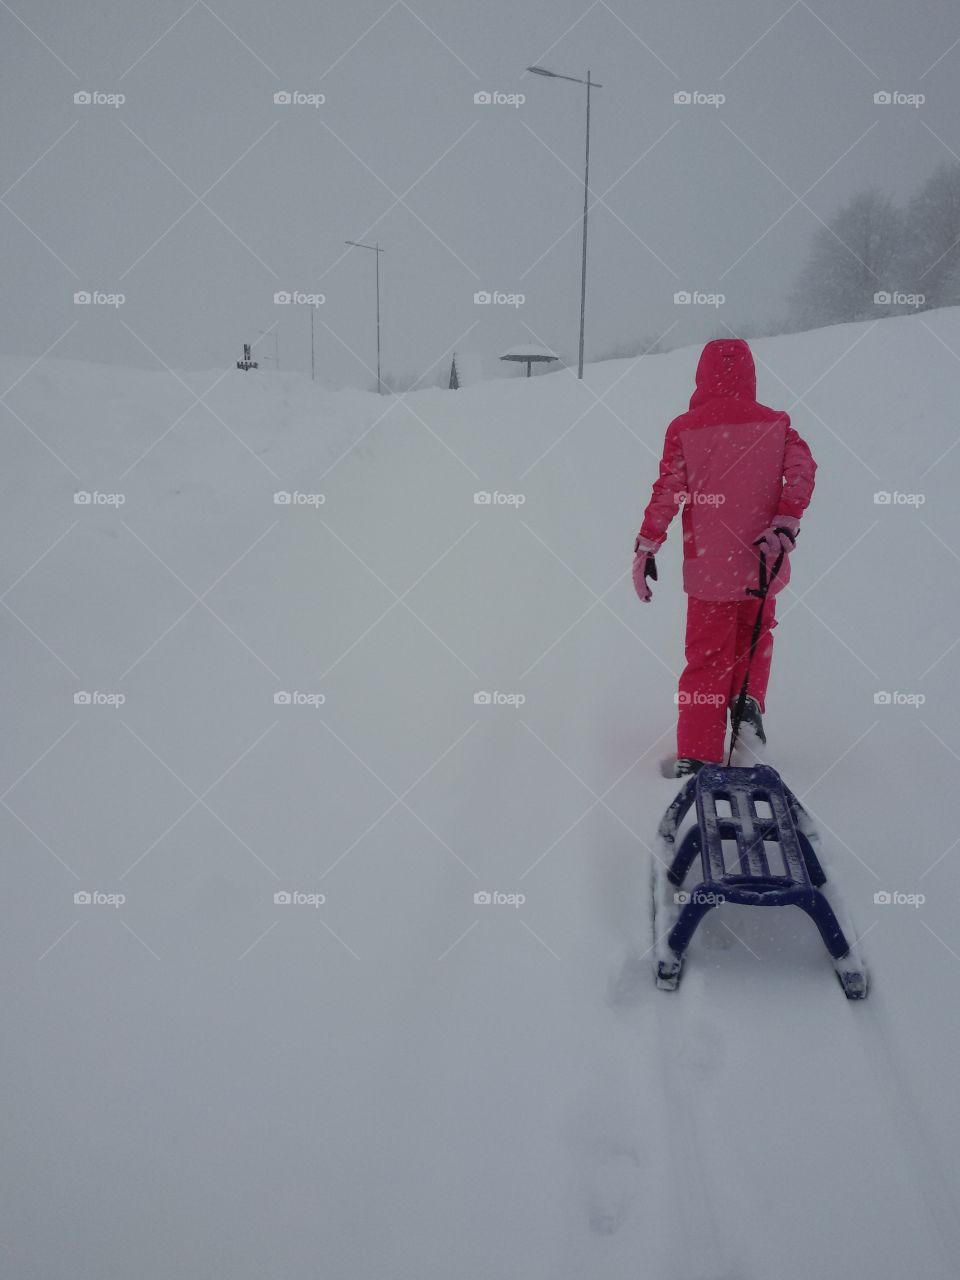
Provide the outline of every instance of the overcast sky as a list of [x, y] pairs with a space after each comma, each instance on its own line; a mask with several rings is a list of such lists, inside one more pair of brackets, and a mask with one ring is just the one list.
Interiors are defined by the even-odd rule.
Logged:
[[[275, 324], [256, 352], [269, 364], [276, 332], [282, 368], [310, 370], [310, 307], [273, 303], [278, 290], [324, 295], [315, 317], [318, 375], [329, 386], [368, 386], [376, 363], [374, 253], [345, 247], [345, 238], [381, 242], [383, 369], [433, 382], [451, 348], [480, 352], [490, 372], [503, 348], [531, 341], [577, 358], [585, 100], [582, 86], [524, 73], [534, 63], [603, 84], [593, 95], [590, 238], [586, 358], [663, 333], [669, 346], [711, 337], [722, 323], [748, 332], [782, 314], [791, 281], [817, 224], [857, 189], [874, 184], [901, 200], [941, 162], [960, 155], [960, 10], [954, 0], [810, 0], [672, 0], [671, 4], [567, 0], [322, 0], [195, 0], [90, 0], [72, 7], [46, 0], [14, 0], [0, 9], [2, 152], [2, 351], [59, 356], [148, 367], [222, 369]], [[725, 295], [723, 307], [674, 304], [680, 290]], [[125, 295], [123, 305], [74, 305], [77, 290]], [[922, 106], [874, 104], [881, 90], [926, 96]], [[483, 290], [524, 296], [522, 305], [473, 303]], [[274, 103], [277, 92], [325, 96], [322, 105]], [[726, 96], [722, 105], [674, 103], [683, 92]], [[73, 102], [77, 92], [125, 96], [123, 104]], [[474, 102], [482, 92], [526, 96], [523, 104]]]

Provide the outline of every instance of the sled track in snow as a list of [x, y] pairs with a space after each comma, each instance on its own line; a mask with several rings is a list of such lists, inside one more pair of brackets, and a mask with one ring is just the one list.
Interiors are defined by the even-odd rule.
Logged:
[[[730, 1155], [719, 1156], [706, 1138], [711, 1123], [682, 1065], [680, 1049], [685, 1028], [710, 1021], [705, 989], [688, 974], [685, 987], [676, 992], [658, 992], [654, 1006], [655, 1030], [663, 1100], [674, 1141], [664, 1157], [664, 1175], [658, 1188], [663, 1197], [664, 1213], [677, 1248], [675, 1275], [686, 1280], [752, 1280], [757, 1273], [746, 1263], [731, 1256], [723, 1206], [718, 1203], [715, 1188], [730, 1182]], [[836, 1006], [825, 1018], [824, 1034], [835, 1035], [839, 1017], [849, 1026], [842, 1038], [850, 1074], [872, 1093], [895, 1135], [905, 1176], [914, 1183], [924, 1207], [927, 1228], [939, 1254], [942, 1280], [950, 1280], [956, 1273], [956, 1260], [960, 1253], [960, 1220], [952, 1200], [946, 1163], [916, 1100], [909, 1077], [888, 1034], [882, 1006], [873, 993], [867, 1001], [849, 1004], [825, 977], [823, 998]]]
[[[685, 1077], [683, 1061], [684, 1037], [710, 1020], [709, 972], [695, 957], [678, 992], [655, 992], [654, 1012], [660, 1082], [667, 1116], [675, 1138], [666, 1152], [660, 1190], [665, 1197], [664, 1215], [677, 1248], [677, 1275], [702, 1280], [745, 1280], [754, 1274], [746, 1263], [731, 1259], [724, 1229], [726, 1218], [715, 1189], [730, 1181], [730, 1156], [740, 1165], [740, 1158], [730, 1151], [719, 1157], [704, 1137], [713, 1123], [693, 1081]], [[843, 1046], [844, 1078], [856, 1082], [866, 1113], [872, 1109], [887, 1120], [885, 1142], [894, 1141], [897, 1168], [890, 1172], [912, 1184], [922, 1203], [921, 1214], [939, 1260], [939, 1274], [946, 1280], [956, 1275], [956, 1259], [960, 1254], [960, 1219], [951, 1198], [948, 1166], [919, 1104], [880, 994], [873, 990], [866, 1001], [847, 1002], [836, 985], [827, 981], [830, 970], [824, 966], [822, 1036]], [[758, 1056], [754, 1067], [759, 1077], [777, 1070], [777, 1053], [767, 1054], [765, 1041], [753, 1031]], [[657, 950], [656, 923], [651, 912], [651, 946], [646, 958], [649, 985], [654, 986], [654, 955]], [[839, 907], [851, 939], [857, 935], [841, 903]], [[748, 1161], [741, 1166], [749, 1186], [753, 1175]], [[873, 1150], [881, 1158], [885, 1140], [879, 1140]], [[714, 1127], [721, 1133], [727, 1122], [719, 1116]], [[682, 1205], [697, 1206], [693, 1213], [681, 1214]], [[718, 1093], [723, 1091], [723, 1077], [715, 1075]], [[735, 1097], [743, 1082], [730, 1081]], [[651, 884], [656, 886], [655, 864], [651, 864]]]
[[[682, 1095], [678, 1082], [678, 1064], [672, 1026], [680, 1010], [675, 1002], [678, 994], [656, 991], [654, 1003], [655, 1033], [661, 1086], [668, 1123], [674, 1124], [678, 1140], [666, 1154], [667, 1180], [657, 1189], [667, 1197], [665, 1219], [671, 1224], [670, 1235], [677, 1243], [677, 1275], [696, 1280], [741, 1280], [737, 1272], [729, 1270], [716, 1211], [704, 1173], [704, 1149], [700, 1137], [701, 1125], [696, 1102]], [[649, 981], [653, 984], [653, 966], [658, 947], [654, 906], [657, 889], [657, 864], [651, 859], [650, 886], [652, 944], [648, 958]], [[686, 1191], [686, 1198], [699, 1208], [689, 1222], [681, 1225], [679, 1207], [685, 1201], [680, 1189]], [[700, 1262], [701, 1258], [714, 1260], [705, 1270]]]
[[[671, 1223], [670, 1236], [677, 1243], [675, 1275], [686, 1280], [746, 1280], [745, 1274], [730, 1266], [709, 1184], [704, 1146], [700, 1136], [702, 1125], [696, 1099], [682, 1093], [677, 1084], [677, 1062], [670, 1043], [672, 1038], [671, 993], [658, 993], [661, 997], [655, 1004], [656, 1035], [662, 1090], [668, 1122], [674, 1126], [677, 1141], [667, 1154], [668, 1183], [658, 1189], [667, 1196], [666, 1219]], [[680, 1210], [683, 1204], [696, 1206], [695, 1211], [682, 1222]], [[713, 1260], [705, 1266], [702, 1259]]]
[[935, 1137], [931, 1134], [914, 1097], [910, 1080], [892, 1040], [891, 1023], [884, 1015], [883, 1005], [874, 991], [867, 1001], [849, 1011], [856, 1024], [856, 1031], [867, 1072], [873, 1076], [877, 1091], [883, 1095], [886, 1111], [893, 1116], [903, 1150], [907, 1153], [917, 1185], [941, 1253], [945, 1276], [955, 1275], [960, 1255], [960, 1218], [948, 1191], [950, 1181]]

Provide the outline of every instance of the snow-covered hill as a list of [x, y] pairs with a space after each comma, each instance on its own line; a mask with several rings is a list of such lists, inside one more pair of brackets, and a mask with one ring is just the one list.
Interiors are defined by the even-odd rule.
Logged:
[[[64, 361], [3, 359], [2, 567], [2, 914], [6, 1119], [2, 1195], [3, 1274], [22, 1280], [315, 1277], [331, 1280], [579, 1280], [954, 1276], [960, 1245], [956, 1174], [960, 860], [953, 803], [960, 749], [959, 310], [757, 341], [760, 398], [789, 410], [821, 467], [782, 609], [768, 714], [769, 756], [815, 816], [870, 965], [874, 989], [864, 1006], [845, 1003], [813, 927], [800, 913], [721, 908], [700, 929], [678, 994], [646, 990], [629, 1010], [609, 1007], [607, 984], [628, 947], [649, 948], [648, 844], [673, 789], [654, 764], [671, 747], [683, 621], [678, 528], [663, 552], [653, 606], [641, 608], [629, 587], [630, 552], [668, 420], [687, 405], [698, 350], [591, 366], [582, 385], [571, 373], [393, 398], [319, 390], [297, 374], [154, 374]], [[616, 1235], [596, 1234], [589, 1222], [623, 1202], [630, 1210]], [[921, 905], [874, 902], [881, 892], [925, 897]]]

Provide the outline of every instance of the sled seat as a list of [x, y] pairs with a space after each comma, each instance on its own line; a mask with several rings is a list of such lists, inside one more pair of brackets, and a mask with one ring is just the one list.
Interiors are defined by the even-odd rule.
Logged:
[[[662, 820], [659, 834], [673, 854], [665, 878], [679, 891], [674, 900], [682, 906], [666, 941], [673, 958], [658, 960], [658, 985], [669, 987], [678, 984], [683, 956], [704, 914], [724, 902], [752, 906], [798, 906], [812, 918], [834, 962], [847, 956], [851, 948], [831, 906], [821, 889], [827, 879], [805, 828], [811, 829], [810, 818], [775, 770], [766, 764], [745, 768], [705, 765], [680, 791]], [[847, 996], [860, 999], [867, 992], [863, 972], [840, 965], [836, 969]], [[687, 874], [699, 855], [703, 878], [688, 892], [681, 891]], [[677, 830], [692, 805], [696, 805], [696, 820], [676, 847]]]

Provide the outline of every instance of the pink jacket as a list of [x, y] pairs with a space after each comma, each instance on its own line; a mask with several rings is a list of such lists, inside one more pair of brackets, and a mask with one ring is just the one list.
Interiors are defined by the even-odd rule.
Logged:
[[[757, 585], [759, 564], [757, 549], [750, 544], [780, 516], [800, 517], [808, 505], [814, 488], [816, 464], [806, 443], [791, 426], [789, 416], [757, 403], [755, 366], [749, 346], [743, 339], [721, 339], [705, 345], [696, 374], [696, 386], [688, 411], [672, 421], [667, 429], [659, 475], [644, 515], [640, 536], [661, 546], [674, 515], [682, 504], [684, 591], [697, 598], [717, 601], [744, 600], [746, 589]], [[790, 580], [789, 560], [787, 556], [771, 590], [778, 591]]]

